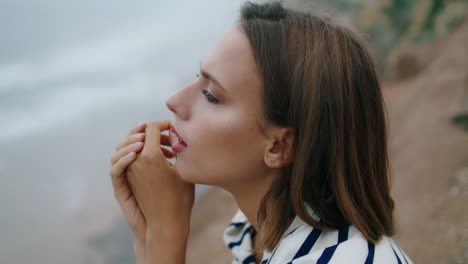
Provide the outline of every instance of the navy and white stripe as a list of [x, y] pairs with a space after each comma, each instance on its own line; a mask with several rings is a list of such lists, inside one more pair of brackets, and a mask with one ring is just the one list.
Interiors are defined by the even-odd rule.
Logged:
[[[282, 238], [276, 247], [272, 252], [264, 251], [261, 264], [338, 264], [343, 263], [384, 264], [406, 264], [413, 263], [410, 259], [396, 243], [391, 237], [384, 236], [379, 243], [374, 244], [365, 239], [359, 231], [354, 226], [350, 226], [334, 231], [324, 231], [315, 229], [304, 222], [297, 216], [285, 232]], [[224, 241], [231, 251], [234, 257], [233, 264], [251, 264], [256, 262], [252, 250], [252, 237], [255, 231], [242, 211], [239, 209], [232, 219], [231, 223], [224, 232]], [[317, 216], [312, 212], [311, 208], [307, 206], [308, 211], [317, 220]]]

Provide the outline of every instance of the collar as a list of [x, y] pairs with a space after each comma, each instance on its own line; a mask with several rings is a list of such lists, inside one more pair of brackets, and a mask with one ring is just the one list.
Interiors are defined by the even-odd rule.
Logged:
[[[223, 236], [225, 245], [230, 249], [236, 261], [242, 261], [252, 256], [253, 247], [252, 238], [255, 231], [245, 215], [239, 208], [233, 217], [230, 224], [225, 230]], [[303, 225], [308, 225], [304, 222], [296, 215], [295, 217], [283, 234], [280, 241], [291, 234]], [[314, 212], [310, 206], [305, 202], [306, 211], [316, 220], [319, 221], [320, 219]], [[270, 252], [265, 250], [263, 254], [263, 259], [269, 259], [274, 250]]]

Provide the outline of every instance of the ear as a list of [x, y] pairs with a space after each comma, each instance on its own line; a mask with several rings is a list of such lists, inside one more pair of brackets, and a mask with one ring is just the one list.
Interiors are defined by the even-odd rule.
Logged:
[[269, 141], [265, 150], [264, 156], [264, 160], [267, 166], [274, 168], [279, 168], [288, 166], [292, 163], [294, 159], [293, 154], [293, 147], [294, 137], [293, 128], [288, 128], [282, 127], [280, 128], [274, 128], [270, 133], [269, 137]]

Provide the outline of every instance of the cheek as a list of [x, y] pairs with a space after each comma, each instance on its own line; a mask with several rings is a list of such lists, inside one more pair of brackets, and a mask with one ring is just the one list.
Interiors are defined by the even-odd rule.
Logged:
[[259, 142], [259, 134], [255, 122], [246, 117], [232, 114], [228, 115], [222, 115], [219, 113], [209, 118], [203, 118], [196, 120], [192, 119], [191, 121], [194, 126], [190, 131], [190, 135], [191, 143], [186, 153], [181, 153], [180, 160], [180, 164], [175, 164], [184, 180], [196, 183], [216, 185], [223, 185], [225, 182], [241, 180], [241, 178], [248, 175], [260, 165], [263, 159]]

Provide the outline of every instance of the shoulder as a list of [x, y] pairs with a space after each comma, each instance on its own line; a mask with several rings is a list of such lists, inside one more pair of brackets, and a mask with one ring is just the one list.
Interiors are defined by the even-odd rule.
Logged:
[[296, 230], [291, 234], [284, 237], [280, 242], [269, 258], [270, 263], [293, 263], [297, 264], [304, 263], [401, 263], [412, 263], [411, 261], [397, 245], [392, 238], [384, 236], [379, 243], [373, 244], [366, 240], [358, 230], [353, 226], [346, 227], [335, 231], [323, 231], [312, 227], [304, 223]]
[[[350, 263], [401, 264], [413, 263], [410, 259], [391, 237], [384, 236], [377, 244], [370, 243], [354, 226], [350, 226], [337, 230], [331, 231], [327, 231], [316, 229], [304, 222], [297, 216], [283, 235], [277, 246], [271, 251], [264, 251], [263, 256], [262, 264], [315, 264], [328, 263], [333, 264]], [[238, 210], [232, 219], [231, 222], [224, 232], [224, 241], [226, 245], [231, 251], [234, 257], [233, 263], [252, 263], [252, 235], [254, 231], [248, 220], [241, 210]]]

